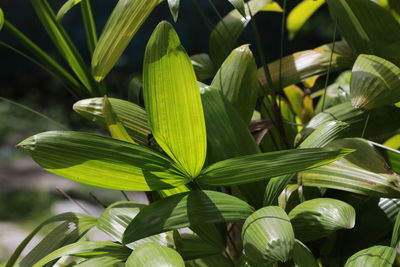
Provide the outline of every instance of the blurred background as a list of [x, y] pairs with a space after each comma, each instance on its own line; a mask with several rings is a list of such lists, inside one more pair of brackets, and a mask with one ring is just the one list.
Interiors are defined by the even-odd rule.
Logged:
[[[0, 98], [0, 263], [5, 261], [16, 247], [31, 230], [41, 222], [54, 214], [70, 211], [83, 212], [82, 208], [94, 215], [100, 215], [104, 205], [125, 198], [119, 191], [106, 190], [78, 184], [43, 171], [22, 151], [14, 146], [31, 135], [41, 132], [59, 129], [57, 125], [19, 106]], [[0, 97], [16, 102], [44, 114], [52, 119], [65, 125], [70, 129], [95, 132], [99, 130], [96, 125], [80, 117], [72, 111], [72, 105], [77, 100], [64, 89], [62, 84], [45, 71], [4, 46], [0, 46]], [[210, 31], [191, 0], [181, 0], [181, 5], [178, 22], [174, 24], [166, 2], [159, 5], [136, 35], [117, 65], [107, 78], [110, 96], [127, 99], [129, 84], [133, 77], [140, 77], [145, 46], [155, 26], [162, 20], [167, 20], [173, 23], [189, 55], [208, 52], [208, 38]], [[0, 6], [3, 10], [6, 18], [59, 62], [63, 62], [39, 21], [29, 1], [1, 0]], [[326, 6], [323, 6], [304, 26], [294, 39], [289, 41], [285, 32], [283, 54], [287, 55], [297, 51], [313, 48], [332, 41], [333, 25]], [[269, 62], [279, 58], [280, 49], [282, 13], [270, 12], [261, 12], [256, 17], [256, 22], [261, 33], [264, 52]], [[79, 7], [74, 7], [64, 18], [63, 23], [88, 64], [90, 60], [88, 55], [84, 30]], [[92, 1], [92, 6], [99, 34], [114, 6], [118, 0]], [[220, 20], [206, 0], [196, 0], [215, 25]], [[227, 0], [213, 0], [220, 13], [225, 16], [232, 8]], [[24, 50], [4, 29], [0, 34], [0, 41]], [[237, 44], [254, 43], [254, 37], [249, 26]], [[134, 201], [147, 202], [144, 194], [128, 192], [128, 198]], [[60, 0], [50, 1], [56, 11], [66, 1]], [[290, 11], [300, 0], [288, 1], [287, 11]], [[57, 188], [61, 190], [80, 203], [82, 207], [69, 200]], [[257, 52], [252, 48], [257, 57]]]

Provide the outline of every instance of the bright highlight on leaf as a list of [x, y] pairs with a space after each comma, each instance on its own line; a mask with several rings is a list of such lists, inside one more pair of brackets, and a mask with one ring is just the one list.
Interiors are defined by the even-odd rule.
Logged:
[[168, 0], [168, 2], [169, 8], [175, 22], [177, 21], [179, 12], [180, 0]]
[[4, 23], [4, 14], [2, 9], [0, 7], [0, 32], [2, 30]]
[[386, 105], [390, 105], [400, 101], [400, 68], [385, 59], [372, 55], [361, 54], [357, 59], [353, 67], [350, 86], [351, 101], [354, 106], [367, 110], [380, 107]]
[[185, 264], [180, 254], [173, 249], [153, 243], [147, 243], [140, 246], [134, 250], [128, 258], [125, 265], [127, 267], [157, 267], [161, 266], [170, 267], [184, 267]]
[[280, 5], [278, 4], [280, 3], [278, 3], [274, 1], [274, 2], [268, 4], [263, 7], [260, 11], [278, 12], [282, 12], [284, 11]]
[[241, 15], [245, 17], [246, 16], [245, 9], [245, 5], [243, 0], [228, 0], [240, 13]]
[[40, 134], [30, 137], [18, 145], [27, 150], [38, 164], [45, 169], [60, 176], [82, 183], [105, 188], [112, 189], [138, 191], [148, 191], [172, 188], [181, 185], [185, 184], [189, 181], [180, 175], [170, 160], [164, 156], [147, 148], [109, 138], [91, 134], [78, 132], [58, 131], [54, 131]]
[[107, 22], [96, 46], [92, 59], [92, 65], [93, 75], [96, 81], [102, 81], [114, 66], [126, 48], [133, 37], [155, 7], [164, 0], [120, 0], [117, 4]]
[[287, 18], [287, 28], [289, 32], [289, 39], [293, 39], [295, 35], [312, 15], [316, 12], [321, 5], [325, 3], [325, 0], [304, 0], [296, 6], [289, 14]]
[[76, 5], [80, 3], [82, 1], [80, 0], [69, 0], [64, 3], [64, 4], [59, 10], [57, 14], [57, 20], [60, 22], [62, 22], [64, 15], [71, 9]]
[[193, 179], [199, 174], [203, 166], [206, 155], [206, 133], [203, 109], [201, 101], [199, 89], [194, 71], [189, 57], [180, 42], [178, 35], [170, 24], [166, 22], [162, 22], [155, 29], [147, 45], [144, 62], [143, 81], [143, 89], [145, 104], [154, 138], [160, 146], [180, 167], [187, 177]]

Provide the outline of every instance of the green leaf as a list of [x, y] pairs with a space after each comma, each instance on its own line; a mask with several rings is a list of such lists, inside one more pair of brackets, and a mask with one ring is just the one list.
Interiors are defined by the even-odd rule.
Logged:
[[329, 145], [331, 146], [356, 149], [356, 152], [330, 164], [311, 170], [299, 173], [298, 182], [305, 186], [312, 186], [330, 188], [371, 196], [382, 197], [400, 197], [400, 176], [392, 172], [382, 156], [378, 153], [368, 141], [361, 139], [352, 139], [337, 140]]
[[277, 206], [278, 204], [278, 198], [281, 193], [282, 192], [293, 177], [294, 175], [291, 174], [272, 178], [269, 180], [267, 185], [265, 189], [263, 204], [265, 206], [273, 206], [271, 205]]
[[[120, 121], [134, 141], [142, 145], [148, 145], [148, 136], [151, 132], [147, 117], [146, 111], [136, 104], [123, 100], [113, 98], [109, 98], [109, 100], [113, 110]], [[94, 122], [104, 128], [108, 128], [105, 120], [105, 116], [103, 112], [104, 106], [104, 98], [91, 98], [89, 99], [84, 99], [77, 102], [72, 106], [75, 112], [87, 119]]]
[[73, 7], [81, 2], [81, 0], [67, 0], [59, 10], [56, 17], [58, 22], [60, 22], [61, 23], [65, 14], [69, 12], [69, 10], [73, 8]]
[[[335, 50], [333, 54], [329, 51], [324, 50], [320, 47], [313, 50], [304, 50], [282, 58], [281, 61], [277, 60], [268, 64], [268, 66], [272, 81], [275, 88], [279, 88], [280, 83], [283, 88], [295, 84], [312, 77], [326, 74], [329, 67], [331, 72], [346, 68], [351, 67], [354, 62], [353, 55], [349, 51], [347, 44], [343, 42], [335, 42]], [[268, 86], [263, 68], [259, 68], [258, 73], [259, 79], [262, 86]], [[329, 45], [331, 48], [332, 44]], [[332, 61], [331, 58], [331, 53], [332, 55]]]
[[245, 17], [246, 16], [245, 9], [245, 5], [243, 0], [228, 0], [234, 7], [235, 8], [239, 11], [241, 15]]
[[398, 65], [400, 62], [400, 55], [396, 52], [400, 47], [400, 26], [391, 14], [381, 7], [372, 1], [356, 0], [327, 0], [332, 18], [337, 21], [340, 30], [352, 49], [358, 54], [374, 54], [384, 58]]
[[371, 109], [386, 105], [391, 105], [399, 101], [400, 101], [400, 68], [385, 59], [375, 56], [361, 54], [357, 59], [353, 67], [350, 86], [351, 103], [355, 106], [362, 109]]
[[243, 45], [233, 50], [231, 54], [227, 57], [212, 81], [211, 87], [217, 88], [223, 92], [223, 93], [239, 114], [247, 126], [250, 123], [255, 107], [259, 89], [257, 74], [257, 66], [253, 55], [248, 45]]
[[157, 267], [161, 266], [170, 267], [184, 267], [185, 265], [183, 260], [179, 254], [174, 250], [170, 248], [161, 246], [157, 244], [151, 243], [147, 243], [142, 245], [133, 251], [129, 257], [125, 265], [128, 267]]
[[156, 234], [186, 227], [193, 225], [201, 224], [225, 222], [245, 220], [253, 211], [253, 208], [243, 201], [235, 197], [222, 193], [214, 191], [191, 191], [193, 192], [179, 194], [157, 201], [142, 209], [140, 213], [135, 217], [129, 225], [124, 234], [123, 242], [128, 243]]
[[80, 218], [75, 224], [70, 222], [64, 222], [56, 227], [50, 232], [46, 234], [44, 238], [19, 262], [19, 266], [32, 266], [33, 264], [53, 251], [59, 248], [69, 244], [77, 241], [83, 237], [88, 231], [96, 225], [97, 220], [94, 218]]
[[[123, 234], [129, 224], [135, 216], [139, 213], [142, 208], [146, 207], [146, 205], [137, 203], [124, 201], [119, 201], [121, 202], [116, 202], [109, 206], [102, 214], [99, 218], [97, 227], [102, 231], [110, 236], [119, 242], [122, 242]], [[128, 248], [134, 249], [144, 243], [149, 242], [157, 243], [164, 246], [169, 246], [169, 243], [166, 232], [161, 234], [152, 236], [126, 245]]]
[[108, 129], [112, 137], [115, 139], [131, 143], [135, 143], [132, 139], [127, 132], [125, 128], [119, 120], [118, 116], [113, 112], [112, 106], [107, 96], [106, 95], [103, 99], [103, 108], [102, 112], [104, 115], [104, 119]]
[[324, 147], [332, 141], [341, 137], [343, 137], [344, 133], [348, 130], [349, 126], [347, 123], [333, 120], [334, 121], [328, 121], [322, 124], [305, 139], [299, 146], [299, 148], [303, 148]]
[[251, 266], [263, 266], [266, 264], [280, 261], [284, 262], [291, 259], [295, 242], [294, 232], [288, 216], [283, 209], [275, 206], [270, 206], [258, 210], [248, 217], [245, 222], [242, 229], [242, 235], [244, 251], [248, 260], [252, 263]]
[[283, 90], [295, 114], [299, 117], [301, 117], [302, 114], [303, 102], [305, 94], [304, 93], [299, 87], [295, 85], [290, 85], [292, 86], [285, 87]]
[[374, 246], [360, 251], [351, 256], [346, 262], [345, 267], [357, 267], [361, 266], [366, 267], [392, 267], [395, 261], [396, 257], [396, 249], [391, 247], [381, 246]]
[[164, 0], [149, 0], [145, 1], [139, 0], [124, 0], [118, 2], [107, 22], [104, 28], [94, 51], [92, 59], [92, 68], [94, 77], [96, 81], [102, 81], [114, 66], [132, 39], [143, 23], [156, 6]]
[[203, 170], [197, 181], [203, 184], [212, 185], [233, 185], [257, 181], [286, 174], [291, 174], [303, 170], [317, 167], [331, 162], [353, 151], [352, 150], [324, 148], [313, 148], [309, 149], [298, 149], [259, 154], [238, 157], [218, 162], [210, 166]]
[[124, 261], [128, 256], [131, 250], [127, 248], [120, 244], [108, 241], [82, 241], [75, 243], [62, 247], [47, 255], [33, 265], [33, 267], [40, 267], [50, 262], [63, 256], [69, 256], [67, 255], [76, 256], [98, 256], [110, 256], [115, 258], [119, 258]]
[[184, 260], [187, 260], [205, 257], [222, 253], [221, 248], [216, 247], [203, 240], [198, 236], [194, 234], [183, 233], [179, 237], [174, 233], [174, 238], [177, 250], [181, 255]]
[[186, 266], [189, 267], [211, 267], [215, 266], [222, 267], [232, 267], [232, 263], [225, 258], [224, 256], [220, 255], [214, 255], [216, 256], [211, 256], [197, 259], [188, 261], [185, 261]]
[[85, 28], [86, 37], [90, 54], [92, 56], [95, 49], [95, 47], [97, 43], [97, 32], [92, 10], [90, 3], [91, 0], [82, 0], [81, 5], [81, 11]]
[[67, 213], [63, 213], [52, 217], [48, 219], [35, 228], [19, 245], [14, 252], [10, 258], [5, 266], [10, 267], [14, 266], [20, 255], [25, 248], [32, 239], [41, 229], [47, 225], [54, 223], [61, 222], [66, 222], [78, 226], [82, 223], [84, 223], [82, 226], [86, 225], [85, 223], [92, 221], [96, 222], [96, 218], [83, 214], [69, 212]]
[[310, 120], [303, 130], [296, 138], [296, 143], [300, 142], [312, 132], [321, 125], [326, 122], [335, 120], [345, 122], [349, 124], [349, 128], [346, 135], [348, 137], [359, 137], [363, 132], [368, 114], [370, 116], [364, 136], [366, 138], [370, 138], [392, 133], [400, 128], [400, 121], [391, 119], [394, 117], [400, 116], [400, 109], [393, 106], [389, 106], [376, 109], [367, 112], [353, 106], [348, 102], [342, 104], [336, 105], [318, 114]]
[[295, 241], [293, 253], [293, 260], [297, 267], [319, 267], [319, 265], [313, 255], [309, 248], [300, 241], [296, 239]]
[[180, 0], [168, 0], [168, 2], [169, 8], [175, 22], [177, 21], [179, 12]]
[[386, 146], [373, 142], [371, 142], [384, 156], [388, 164], [392, 170], [398, 174], [400, 174], [400, 151], [395, 149], [390, 148]]
[[316, 12], [321, 5], [325, 3], [325, 0], [303, 0], [303, 1], [299, 3], [296, 7], [292, 9], [287, 18], [287, 28], [289, 32], [289, 39], [293, 39], [295, 35], [312, 15]]
[[391, 247], [396, 248], [398, 246], [400, 239], [400, 212], [398, 212], [395, 223], [393, 230], [391, 241]]
[[5, 19], [4, 18], [4, 14], [2, 9], [0, 7], [0, 32], [2, 30], [4, 23]]
[[202, 54], [196, 54], [191, 56], [191, 62], [193, 66], [198, 81], [203, 81], [211, 77], [215, 74], [214, 66], [212, 61], [209, 55], [205, 53], [200, 53]]
[[148, 43], [145, 54], [143, 79], [145, 104], [154, 137], [160, 146], [181, 168], [184, 173], [190, 178], [195, 178], [200, 172], [204, 164], [206, 153], [206, 133], [203, 109], [201, 101], [200, 94], [195, 74], [189, 58], [181, 44], [178, 35], [170, 24], [166, 22], [161, 22], [154, 31]]
[[88, 69], [85, 64], [83, 59], [62, 25], [57, 21], [56, 16], [47, 1], [48, 0], [32, 0], [33, 6], [38, 16], [51, 39], [56, 46], [60, 53], [66, 60], [71, 68], [82, 83], [90, 92], [93, 95], [99, 94], [98, 88], [97, 88], [93, 79]]
[[354, 227], [355, 223], [355, 211], [353, 207], [342, 201], [329, 198], [318, 198], [303, 202], [295, 207], [289, 214], [289, 217], [292, 223], [296, 237], [303, 242], [308, 242], [327, 236], [333, 232], [340, 229], [350, 229]]
[[210, 56], [216, 67], [218, 68], [229, 54], [236, 43], [239, 37], [251, 19], [250, 12], [252, 16], [257, 14], [265, 5], [272, 2], [272, 0], [253, 0], [246, 2], [245, 9], [245, 16], [242, 16], [238, 10], [234, 9], [223, 18], [215, 27], [212, 31], [209, 38], [209, 50]]
[[170, 188], [185, 184], [189, 181], [181, 176], [175, 168], [173, 163], [164, 156], [147, 148], [109, 138], [91, 134], [79, 132], [57, 131], [52, 131], [39, 134], [31, 137], [18, 144], [28, 151], [32, 157], [40, 166], [49, 171], [61, 176], [78, 182], [100, 187], [111, 189], [138, 191], [149, 191]]
[[99, 266], [106, 267], [110, 266], [111, 267], [115, 267], [119, 266], [118, 263], [122, 263], [125, 259], [122, 258], [117, 256], [99, 256], [101, 257], [97, 257], [91, 258], [87, 260], [82, 261], [77, 264], [73, 265], [75, 267], [88, 267]]

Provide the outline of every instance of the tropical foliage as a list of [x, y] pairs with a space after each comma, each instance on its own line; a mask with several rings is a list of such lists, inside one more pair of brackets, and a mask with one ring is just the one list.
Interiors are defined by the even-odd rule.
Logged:
[[[128, 201], [116, 202], [106, 208], [100, 217], [74, 213], [61, 214], [44, 221], [23, 241], [5, 266], [48, 266], [59, 263], [76, 266], [388, 266], [399, 264], [400, 202], [399, 102], [400, 98], [400, 42], [399, 7], [396, 1], [342, 0], [303, 1], [286, 17], [286, 0], [282, 7], [270, 0], [229, 0], [233, 8], [214, 28], [209, 37], [209, 53], [189, 56], [172, 24], [161, 21], [149, 39], [145, 54], [141, 92], [144, 100], [133, 102], [107, 97], [107, 76], [149, 14], [159, 5], [168, 4], [174, 20], [179, 20], [179, 0], [119, 0], [98, 39], [89, 0], [69, 1], [56, 13], [46, 0], [32, 0], [33, 6], [48, 34], [69, 67], [57, 62], [15, 27], [0, 10], [0, 26], [25, 46], [29, 55], [3, 43], [47, 70], [63, 82], [71, 94], [79, 98], [73, 107], [74, 111], [108, 131], [110, 136], [64, 130], [40, 133], [24, 140], [18, 146], [26, 150], [39, 165], [48, 171], [77, 182], [114, 190], [147, 191], [151, 203], [147, 205]], [[343, 39], [312, 49], [298, 52], [270, 63], [266, 63], [254, 15], [266, 11], [283, 12], [291, 39], [311, 15], [322, 5], [328, 5], [332, 19]], [[87, 66], [62, 24], [62, 20], [74, 6], [81, 6], [91, 58], [91, 66]], [[253, 31], [260, 67], [248, 44], [237, 46], [239, 36], [249, 23]], [[21, 259], [21, 252], [38, 232], [47, 225], [54, 227], [35, 248]], [[85, 234], [95, 227], [111, 237], [105, 241], [89, 241]]]

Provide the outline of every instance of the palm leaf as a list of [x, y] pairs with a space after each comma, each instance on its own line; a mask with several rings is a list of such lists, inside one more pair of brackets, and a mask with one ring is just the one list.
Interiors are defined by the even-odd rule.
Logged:
[[172, 249], [167, 247], [161, 246], [157, 244], [151, 243], [146, 243], [134, 250], [128, 258], [126, 263], [126, 267], [157, 267], [161, 266], [170, 267], [184, 267], [185, 265], [183, 260], [179, 253]]
[[381, 246], [375, 246], [368, 248], [358, 252], [350, 257], [346, 262], [345, 267], [356, 267], [360, 266], [369, 267], [392, 267], [396, 257], [396, 249], [391, 247]]

